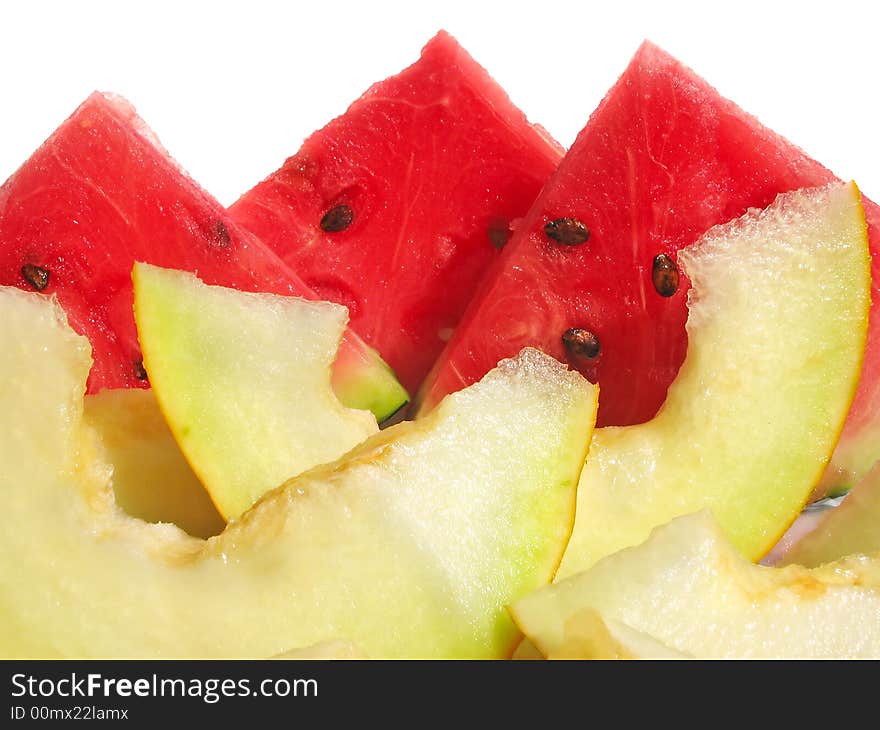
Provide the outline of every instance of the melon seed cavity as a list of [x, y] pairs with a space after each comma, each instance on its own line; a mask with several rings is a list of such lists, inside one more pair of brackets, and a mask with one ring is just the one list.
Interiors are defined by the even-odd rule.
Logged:
[[590, 231], [582, 222], [574, 218], [559, 218], [546, 223], [543, 230], [546, 236], [567, 246], [576, 246], [584, 243], [590, 238]]
[[677, 292], [679, 285], [679, 272], [676, 264], [671, 257], [666, 254], [659, 254], [653, 259], [652, 274], [652, 279], [654, 287], [658, 294], [663, 297], [671, 297]]
[[599, 354], [601, 349], [598, 337], [593, 333], [583, 328], [570, 328], [564, 332], [561, 339], [564, 346], [568, 354], [573, 357], [578, 358], [595, 359]]
[[353, 221], [354, 217], [353, 211], [349, 205], [340, 204], [335, 206], [325, 213], [320, 222], [320, 226], [322, 230], [329, 233], [340, 232], [349, 227]]
[[50, 278], [50, 273], [48, 269], [32, 264], [24, 264], [21, 269], [22, 275], [29, 284], [37, 291], [43, 291], [48, 286]]

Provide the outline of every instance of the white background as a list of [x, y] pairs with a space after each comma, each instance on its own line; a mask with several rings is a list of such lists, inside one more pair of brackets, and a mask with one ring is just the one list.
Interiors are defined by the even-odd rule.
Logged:
[[448, 29], [484, 65], [532, 120], [542, 124], [567, 147], [643, 38], [650, 38], [684, 61], [735, 101], [844, 177], [856, 179], [866, 193], [880, 199], [878, 15], [869, 2], [658, 2], [490, 2], [438, 0], [430, 4], [344, 1], [203, 3], [155, 2], [26, 2], [0, 4], [0, 180], [5, 179], [93, 88], [127, 95], [176, 159], [206, 188], [227, 204], [294, 153], [305, 136], [338, 114], [372, 82], [398, 71], [415, 60], [422, 45], [441, 27]]

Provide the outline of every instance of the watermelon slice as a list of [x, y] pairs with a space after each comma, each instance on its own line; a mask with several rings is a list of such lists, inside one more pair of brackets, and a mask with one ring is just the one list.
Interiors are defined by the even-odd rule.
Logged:
[[[252, 234], [238, 227], [222, 207], [178, 168], [129, 104], [123, 98], [93, 93], [0, 189], [0, 283], [57, 295], [75, 331], [90, 338], [94, 361], [88, 384], [90, 394], [107, 388], [147, 387], [132, 312], [131, 268], [136, 260], [191, 271], [207, 282], [243, 289], [316, 298], [294, 272]], [[350, 407], [371, 409], [380, 421], [406, 402], [407, 396], [382, 360], [349, 330], [337, 361], [334, 379], [338, 396]]]
[[449, 34], [441, 32], [426, 45], [418, 61], [398, 75], [374, 85], [342, 115], [308, 138], [298, 153], [229, 208], [235, 219], [265, 241], [323, 298], [347, 305], [350, 311], [352, 328], [381, 353], [407, 388], [416, 389], [452, 333], [481, 276], [507, 240], [511, 222], [524, 214], [561, 158], [562, 150], [542, 128], [531, 125], [503, 91]]
[[[832, 173], [722, 97], [702, 79], [653, 44], [645, 43], [595, 112], [509, 242], [500, 263], [485, 280], [423, 388], [419, 413], [429, 410], [444, 395], [476, 381], [498, 361], [531, 344], [569, 362], [601, 387], [599, 425], [626, 425], [647, 421], [657, 412], [683, 360], [687, 346], [685, 332], [687, 281], [677, 273], [676, 253], [710, 227], [740, 215], [750, 207], [765, 208], [779, 193], [834, 180]], [[827, 478], [830, 482], [851, 483], [880, 456], [880, 317], [873, 317], [861, 385]], [[865, 199], [872, 253], [880, 250], [880, 208]], [[880, 258], [873, 256], [873, 301], [877, 302]]]

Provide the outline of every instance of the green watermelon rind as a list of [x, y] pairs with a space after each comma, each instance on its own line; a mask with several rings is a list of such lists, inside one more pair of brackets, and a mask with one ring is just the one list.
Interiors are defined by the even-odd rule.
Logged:
[[373, 362], [366, 366], [353, 371], [343, 366], [335, 366], [333, 374], [333, 389], [342, 404], [349, 408], [371, 411], [380, 425], [406, 408], [410, 401], [410, 395], [397, 379], [393, 371], [374, 349], [364, 345], [366, 356], [372, 358]]

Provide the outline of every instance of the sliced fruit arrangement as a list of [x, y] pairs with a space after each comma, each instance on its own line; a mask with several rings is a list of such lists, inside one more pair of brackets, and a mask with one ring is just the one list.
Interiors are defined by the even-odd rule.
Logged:
[[331, 368], [347, 319], [344, 306], [270, 294], [242, 292], [223, 287], [204, 285], [195, 275], [137, 263], [133, 269], [135, 317], [146, 369], [161, 408], [180, 447], [225, 519], [239, 518], [263, 493], [316, 465], [333, 461], [379, 430], [375, 418], [370, 412], [349, 409], [340, 404], [331, 387]]
[[503, 607], [551, 580], [572, 526], [576, 485], [597, 408], [596, 388], [534, 349], [501, 364], [477, 385], [449, 398], [428, 419], [400, 424], [374, 436], [340, 462], [317, 469], [274, 490], [220, 535], [205, 543], [169, 525], [151, 525], [123, 514], [114, 504], [106, 466], [95, 453], [82, 422], [82, 399], [90, 364], [88, 341], [70, 329], [54, 299], [0, 286], [0, 342], [17, 344], [0, 348], [0, 488], [5, 496], [7, 526], [0, 534], [0, 643], [5, 657], [273, 656], [288, 650], [334, 640], [349, 640], [370, 657], [413, 656], [502, 657], [512, 652], [519, 636]]
[[[553, 175], [561, 153], [448, 34], [440, 32], [413, 66], [373, 87], [227, 213], [176, 166], [126, 101], [95, 93], [0, 190], [0, 483], [7, 523], [0, 535], [0, 655], [11, 657], [411, 657], [618, 658], [880, 656], [880, 552], [880, 464], [784, 560], [808, 565], [754, 566], [797, 516], [811, 493], [847, 487], [880, 456], [880, 318], [868, 316], [880, 272], [880, 209], [651, 44], [644, 44]], [[419, 418], [378, 431], [377, 420], [401, 410], [409, 396], [371, 344], [416, 388], [449, 335], [453, 335], [421, 392]]]
[[90, 431], [100, 458], [112, 468], [111, 482], [116, 503], [128, 514], [149, 522], [166, 522], [175, 524], [194, 537], [208, 538], [222, 531], [226, 523], [217, 511], [208, 494], [182, 454], [151, 390], [133, 388], [108, 390], [86, 396], [84, 401], [83, 426]]
[[[708, 83], [652, 44], [645, 43], [595, 112], [508, 243], [503, 262], [486, 277], [423, 388], [420, 412], [425, 413], [445, 394], [476, 380], [497, 361], [529, 344], [570, 363], [602, 388], [599, 425], [632, 425], [654, 417], [684, 359], [687, 347], [685, 328], [688, 279], [679, 271], [677, 252], [697, 240], [710, 227], [771, 203], [778, 193], [827, 184], [835, 179], [829, 171], [720, 95]], [[851, 484], [880, 457], [880, 316], [873, 319], [861, 387], [827, 477], [826, 489]], [[865, 200], [873, 252], [880, 253], [880, 208]], [[874, 299], [880, 297], [880, 256], [874, 256]]]
[[843, 502], [837, 507], [826, 511], [813, 529], [796, 542], [782, 557], [782, 564], [798, 564], [811, 567], [834, 561], [851, 554], [862, 552], [880, 552], [880, 464], [878, 464], [851, 490]]
[[230, 208], [230, 214], [274, 249], [321, 297], [349, 307], [352, 328], [380, 352], [410, 391], [414, 393], [455, 327], [483, 272], [497, 257], [510, 234], [511, 222], [523, 216], [559, 161], [563, 151], [543, 129], [532, 125], [482, 67], [448, 34], [441, 32], [426, 45], [419, 60], [401, 73], [374, 85], [343, 114], [307, 139], [299, 151]]
[[584, 570], [604, 556], [645, 540], [652, 529], [674, 517], [709, 506], [739, 549], [752, 560], [767, 552], [799, 514], [833, 451], [857, 385], [864, 350], [870, 299], [870, 261], [860, 197], [855, 185], [835, 184], [781, 195], [771, 206], [710, 230], [696, 244], [679, 252], [678, 260], [691, 282], [687, 357], [657, 417], [642, 425], [597, 428], [580, 482], [576, 525], [560, 570], [560, 577]]
[[[248, 290], [315, 297], [292, 270], [253, 235], [237, 226], [223, 208], [179, 169], [129, 104], [120, 98], [93, 93], [0, 189], [0, 283], [57, 295], [76, 331], [89, 337], [95, 361], [89, 380], [89, 393], [108, 388], [147, 387], [132, 312], [131, 268], [136, 260], [196, 272], [205, 282]], [[371, 409], [381, 421], [408, 400], [404, 391], [377, 354], [348, 332], [337, 366], [336, 387], [341, 399], [350, 407]]]
[[[513, 603], [512, 614], [517, 624], [545, 656], [570, 656], [580, 647], [589, 658], [597, 649], [608, 653], [607, 631], [617, 638], [622, 634], [613, 627], [623, 625], [624, 642], [640, 658], [659, 658], [669, 649], [699, 658], [743, 657], [770, 658], [880, 657], [880, 555], [855, 557], [810, 570], [797, 565], [779, 569], [754, 565], [740, 554], [708, 512], [678, 518], [656, 530], [645, 543], [609, 556], [588, 570]], [[632, 641], [632, 630], [661, 643]], [[583, 610], [592, 610], [602, 621], [586, 621]]]

